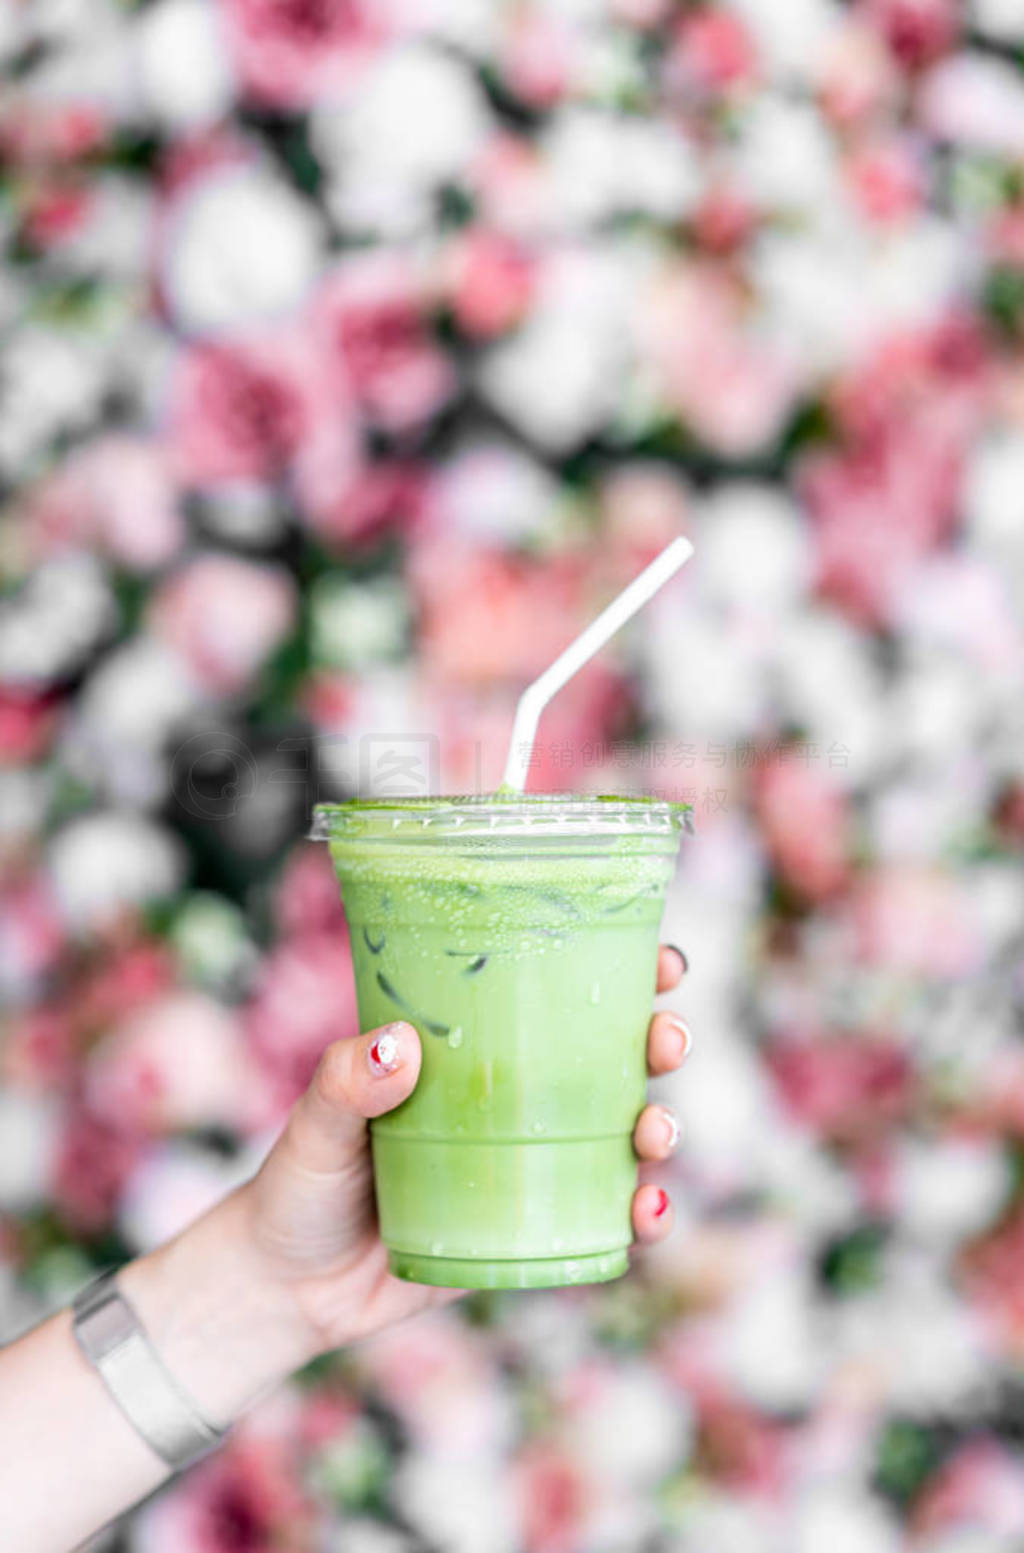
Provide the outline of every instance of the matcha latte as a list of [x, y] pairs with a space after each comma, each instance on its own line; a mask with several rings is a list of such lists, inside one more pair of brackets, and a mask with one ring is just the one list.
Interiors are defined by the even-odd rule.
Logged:
[[637, 1166], [630, 1136], [645, 1099], [645, 1044], [655, 984], [658, 933], [664, 897], [688, 811], [683, 805], [648, 799], [497, 796], [354, 802], [317, 807], [314, 835], [329, 842], [350, 927], [361, 1025], [366, 1030], [399, 1018], [416, 1025], [424, 1056], [416, 1090], [401, 1106], [370, 1124], [380, 1228], [394, 1274], [414, 1281], [467, 1288], [523, 1288], [607, 1280], [626, 1272]]

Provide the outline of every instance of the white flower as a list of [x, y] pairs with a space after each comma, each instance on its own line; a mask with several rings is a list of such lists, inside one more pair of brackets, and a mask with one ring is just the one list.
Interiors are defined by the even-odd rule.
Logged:
[[666, 1098], [677, 1112], [683, 1128], [688, 1162], [711, 1190], [728, 1190], [749, 1185], [759, 1176], [756, 1142], [773, 1123], [773, 1103], [762, 1068], [750, 1047], [718, 1027], [714, 1041], [703, 1042], [686, 1065], [686, 1076], [674, 1075], [668, 1080]]
[[791, 1553], [821, 1553], [824, 1548], [830, 1553], [896, 1553], [904, 1546], [898, 1525], [890, 1510], [873, 1497], [849, 1487], [818, 1490], [795, 1506]]
[[539, 147], [548, 165], [552, 221], [563, 227], [595, 225], [622, 211], [642, 212], [664, 220], [676, 219], [691, 208], [700, 191], [700, 179], [694, 160], [682, 137], [666, 124], [583, 106], [566, 108], [555, 117]]
[[122, 911], [174, 893], [181, 883], [182, 871], [180, 850], [174, 839], [163, 829], [135, 815], [100, 811], [71, 822], [53, 836], [48, 849], [47, 866], [62, 914], [72, 930], [85, 933], [115, 920]]
[[396, 1469], [392, 1491], [402, 1512], [429, 1541], [445, 1549], [445, 1553], [514, 1553], [520, 1545], [508, 1481], [490, 1463], [454, 1459], [423, 1452], [406, 1454]]
[[253, 1164], [248, 1152], [227, 1160], [193, 1144], [172, 1140], [157, 1146], [133, 1169], [120, 1202], [118, 1218], [119, 1228], [132, 1246], [140, 1252], [149, 1250], [175, 1235], [252, 1174]]
[[63, 334], [37, 326], [25, 326], [4, 347], [4, 374], [0, 387], [0, 471], [18, 473], [47, 448], [57, 434], [79, 430], [88, 425], [95, 414], [106, 385], [106, 368], [100, 342], [86, 338], [79, 332]]
[[701, 1491], [699, 1495], [687, 1500], [681, 1507], [681, 1527], [676, 1537], [664, 1543], [668, 1553], [725, 1553], [785, 1553], [792, 1553], [780, 1536], [775, 1512], [765, 1504], [741, 1502], [732, 1492]]
[[343, 574], [327, 573], [318, 578], [310, 592], [309, 605], [313, 656], [317, 663], [358, 671], [373, 663], [396, 658], [400, 653], [408, 627], [408, 612], [405, 590], [394, 577], [379, 577], [364, 581], [352, 581]]
[[[767, 692], [764, 653], [748, 634], [731, 629], [728, 621], [696, 606], [693, 598], [651, 601], [641, 643], [648, 679], [650, 704], [670, 735], [683, 740], [733, 740], [748, 737], [763, 721]], [[681, 786], [693, 781], [694, 771], [683, 768], [678, 773]]]
[[974, 25], [979, 33], [995, 40], [1010, 44], [1024, 44], [1024, 13], [1018, 0], [970, 0], [970, 9]]
[[480, 368], [480, 385], [485, 396], [537, 445], [555, 452], [568, 451], [608, 418], [618, 398], [620, 382], [627, 363], [627, 320], [633, 286], [637, 280], [624, 256], [610, 249], [593, 246], [586, 250], [568, 250], [552, 258], [545, 271], [541, 297], [523, 330], [490, 352]]
[[116, 620], [116, 606], [106, 574], [96, 559], [88, 555], [69, 553], [44, 563], [0, 612], [0, 676], [24, 686], [43, 685], [73, 668], [111, 632]]
[[756, 100], [742, 122], [735, 164], [738, 173], [760, 206], [802, 212], [813, 218], [833, 207], [840, 176], [835, 151], [819, 112], [810, 105], [767, 94]]
[[780, 716], [807, 730], [809, 741], [816, 742], [831, 774], [841, 783], [855, 783], [892, 759], [890, 720], [883, 721], [883, 694], [879, 673], [868, 654], [863, 634], [833, 612], [814, 607], [780, 624], [775, 659]]
[[172, 129], [192, 129], [216, 123], [229, 107], [232, 95], [231, 69], [217, 6], [209, 0], [163, 0], [139, 16], [135, 29], [140, 91], [144, 105], [160, 122]]
[[170, 306], [180, 326], [196, 332], [219, 331], [285, 315], [301, 303], [317, 275], [320, 262], [320, 224], [310, 205], [265, 168], [258, 166], [222, 168], [183, 191], [170, 210], [163, 253], [163, 280]]
[[313, 108], [311, 132], [315, 152], [333, 173], [328, 199], [333, 215], [343, 223], [398, 232], [430, 219], [429, 196], [438, 185], [458, 180], [491, 133], [492, 119], [484, 95], [467, 68], [454, 58], [423, 42], [382, 50], [379, 60], [345, 101]]
[[867, 1296], [845, 1299], [834, 1308], [831, 1346], [836, 1364], [865, 1368], [878, 1377], [887, 1406], [923, 1416], [960, 1407], [986, 1382], [995, 1359], [982, 1323], [954, 1290], [947, 1267], [941, 1258], [902, 1251], [887, 1258], [881, 1287]]
[[693, 1431], [692, 1413], [685, 1399], [651, 1366], [635, 1361], [629, 1365], [609, 1366], [592, 1399], [565, 1425], [571, 1450], [598, 1480], [621, 1487], [652, 1487], [688, 1455]]
[[765, 6], [762, 0], [731, 0], [730, 8], [741, 15], [755, 39], [762, 66], [771, 77], [781, 82], [812, 83], [819, 72], [824, 52], [842, 17], [842, 11], [834, 0], [787, 0], [779, 6]]
[[487, 542], [511, 544], [524, 540], [544, 537], [564, 496], [560, 486], [551, 474], [526, 451], [510, 444], [493, 441], [472, 443], [437, 469], [432, 486], [432, 505], [443, 529]]
[[742, 1291], [721, 1319], [720, 1352], [723, 1371], [737, 1390], [761, 1408], [780, 1410], [812, 1404], [823, 1375], [822, 1333], [817, 1320], [810, 1270], [789, 1260], [776, 1268], [765, 1270]]
[[10, 1213], [22, 1213], [34, 1208], [46, 1201], [50, 1187], [52, 1166], [60, 1131], [59, 1105], [52, 1097], [25, 1093], [13, 1088], [0, 1089], [0, 1210]]
[[694, 569], [700, 577], [701, 593], [713, 603], [734, 607], [746, 613], [775, 616], [795, 605], [805, 593], [811, 580], [811, 557], [806, 525], [789, 497], [774, 487], [739, 482], [720, 485], [701, 508]]
[[994, 1221], [1005, 1200], [1010, 1186], [1010, 1172], [1005, 1150], [994, 1139], [949, 1139], [930, 1140], [904, 1139], [898, 1151], [895, 1173], [897, 1212], [910, 1233], [931, 1241], [952, 1245], [982, 1231]]
[[965, 482], [965, 512], [967, 533], [973, 542], [997, 567], [1014, 601], [1018, 619], [1024, 612], [1024, 433], [1006, 432], [987, 436], [976, 443], [970, 455]]
[[195, 682], [175, 653], [149, 636], [136, 636], [108, 655], [87, 680], [64, 735], [65, 752], [71, 764], [90, 781], [99, 781], [111, 799], [141, 805], [159, 802], [166, 795], [169, 775], [162, 747], [176, 725], [203, 700]]
[[1006, 60], [988, 58], [976, 52], [962, 52], [935, 66], [922, 83], [918, 101], [918, 114], [926, 131], [944, 140], [1000, 155], [1019, 156], [1024, 152], [1024, 86], [1019, 71]]

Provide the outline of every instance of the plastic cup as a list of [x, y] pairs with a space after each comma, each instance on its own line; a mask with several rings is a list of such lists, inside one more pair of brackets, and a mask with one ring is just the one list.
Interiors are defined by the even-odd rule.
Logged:
[[630, 1136], [645, 1099], [647, 1029], [655, 987], [658, 931], [688, 806], [652, 799], [520, 795], [359, 801], [317, 807], [313, 835], [328, 841], [349, 922], [361, 1025], [367, 1030], [400, 1018], [415, 1024], [422, 1042], [422, 1069], [412, 1096], [370, 1126], [380, 1231], [393, 1273], [410, 1281], [463, 1288], [527, 1288], [606, 1281], [627, 1272], [637, 1163]]

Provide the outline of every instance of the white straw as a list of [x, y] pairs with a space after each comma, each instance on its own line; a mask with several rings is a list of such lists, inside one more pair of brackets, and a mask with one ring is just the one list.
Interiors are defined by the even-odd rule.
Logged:
[[673, 540], [605, 609], [522, 694], [517, 707], [502, 787], [519, 793], [524, 790], [540, 715], [550, 699], [693, 554], [693, 545], [681, 535]]

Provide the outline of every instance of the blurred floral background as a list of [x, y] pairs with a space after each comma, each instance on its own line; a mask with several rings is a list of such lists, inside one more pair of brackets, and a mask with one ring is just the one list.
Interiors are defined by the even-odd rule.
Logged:
[[327, 1040], [357, 1028], [343, 921], [323, 852], [304, 838], [311, 802], [407, 775], [418, 760], [448, 792], [496, 785], [518, 690], [676, 531], [692, 535], [698, 558], [546, 715], [533, 787], [689, 797], [696, 814], [665, 921], [693, 968], [676, 1000], [698, 1036], [686, 1073], [654, 1087], [683, 1114], [684, 1147], [655, 1177], [673, 1189], [679, 1226], [620, 1283], [568, 1291], [478, 1296], [312, 1367], [240, 1427], [228, 1447], [96, 1544], [125, 1553], [868, 1553], [1010, 1553], [1024, 1542], [1024, 21], [1020, 0], [675, 0], [7, 0], [0, 10], [0, 795], [0, 988], [0, 1337], [12, 1337], [105, 1265], [160, 1240], [255, 1167]]

